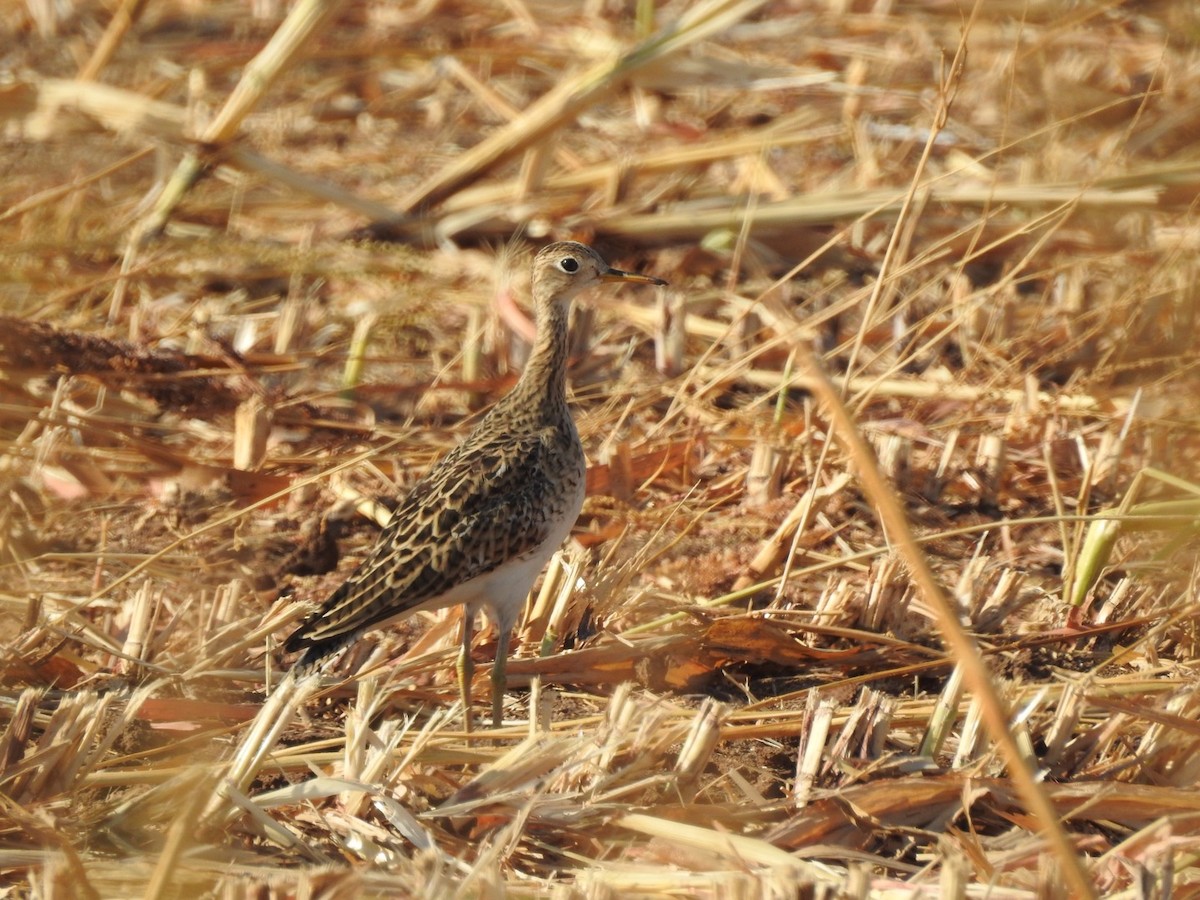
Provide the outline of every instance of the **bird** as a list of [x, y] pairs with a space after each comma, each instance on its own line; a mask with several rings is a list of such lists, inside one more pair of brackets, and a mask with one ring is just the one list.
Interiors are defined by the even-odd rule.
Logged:
[[318, 670], [323, 662], [370, 630], [422, 611], [464, 605], [457, 673], [466, 734], [471, 733], [473, 663], [470, 650], [476, 612], [485, 607], [499, 632], [492, 674], [492, 727], [501, 725], [506, 663], [513, 627], [540, 571], [568, 536], [582, 508], [585, 491], [586, 458], [566, 397], [569, 309], [575, 295], [605, 282], [665, 286], [665, 280], [612, 268], [592, 247], [574, 241], [550, 243], [536, 254], [532, 267], [532, 291], [536, 336], [524, 370], [509, 393], [497, 402], [463, 441], [432, 465], [410, 488], [362, 562], [286, 640], [285, 651], [301, 653], [291, 670], [298, 677]]

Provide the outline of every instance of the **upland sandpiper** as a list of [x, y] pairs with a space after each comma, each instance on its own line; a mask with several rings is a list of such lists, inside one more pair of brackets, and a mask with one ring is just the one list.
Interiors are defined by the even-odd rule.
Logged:
[[464, 604], [458, 674], [465, 726], [470, 730], [472, 662], [470, 649], [475, 612], [486, 606], [499, 633], [492, 679], [492, 725], [500, 725], [507, 656], [512, 629], [537, 576], [568, 535], [581, 510], [585, 489], [585, 456], [566, 398], [569, 301], [582, 290], [606, 281], [664, 285], [662, 279], [612, 269], [593, 249], [576, 242], [558, 242], [541, 249], [533, 262], [532, 289], [537, 334], [528, 362], [514, 388], [486, 414], [465, 440], [436, 463], [408, 492], [362, 564], [286, 642], [287, 652], [304, 650], [292, 671], [302, 675], [370, 629], [416, 612]]

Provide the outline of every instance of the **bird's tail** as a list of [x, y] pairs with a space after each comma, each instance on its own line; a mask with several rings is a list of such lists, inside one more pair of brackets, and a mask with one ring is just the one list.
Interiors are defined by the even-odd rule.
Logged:
[[316, 671], [326, 662], [346, 647], [358, 636], [354, 633], [339, 635], [321, 640], [311, 640], [298, 631], [290, 637], [284, 647], [286, 652], [303, 651], [300, 656], [293, 664], [291, 670], [298, 678]]

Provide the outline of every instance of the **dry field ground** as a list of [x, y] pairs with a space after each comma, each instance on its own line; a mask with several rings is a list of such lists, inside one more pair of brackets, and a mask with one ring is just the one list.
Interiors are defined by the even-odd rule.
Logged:
[[[0, 32], [0, 897], [903, 897], [1200, 897], [1200, 706], [1197, 542], [1200, 7], [1188, 2], [717, 0], [558, 3], [547, 0], [204, 0], [7, 0]], [[290, 663], [280, 641], [360, 560], [395, 498], [514, 382], [531, 335], [524, 307], [530, 252], [554, 237], [592, 242], [613, 264], [669, 279], [669, 288], [598, 292], [575, 307], [571, 398], [590, 463], [585, 513], [533, 596], [515, 640], [503, 727], [464, 735], [453, 670], [459, 613], [417, 616], [356, 644], [314, 692], [271, 693]], [[495, 633], [477, 634], [477, 713], [484, 713]]]

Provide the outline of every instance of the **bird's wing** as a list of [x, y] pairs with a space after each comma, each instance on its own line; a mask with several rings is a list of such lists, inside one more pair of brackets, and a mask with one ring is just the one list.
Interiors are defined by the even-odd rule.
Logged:
[[436, 464], [408, 493], [362, 564], [286, 642], [288, 652], [312, 647], [301, 663], [310, 663], [337, 650], [369, 627], [416, 610], [457, 585], [491, 571], [506, 561], [532, 552], [549, 538], [548, 508], [561, 501], [548, 490], [544, 466], [560, 436], [549, 430], [524, 437], [497, 435], [494, 439], [459, 446]]

